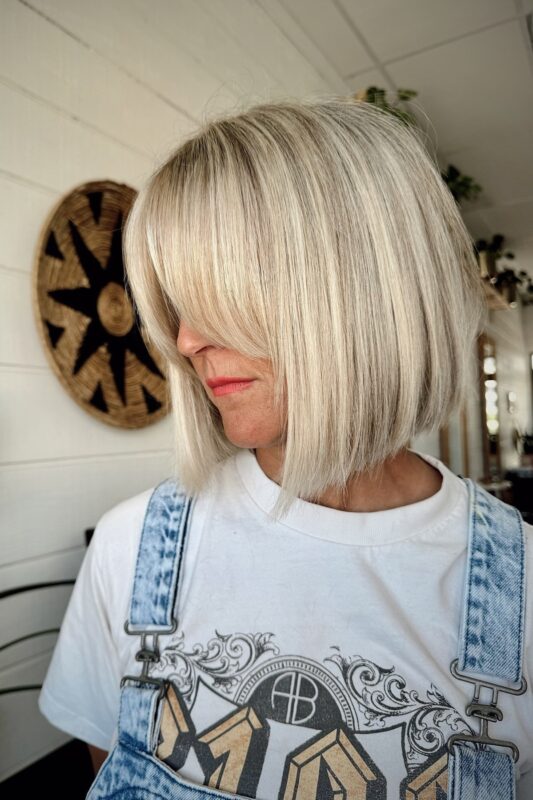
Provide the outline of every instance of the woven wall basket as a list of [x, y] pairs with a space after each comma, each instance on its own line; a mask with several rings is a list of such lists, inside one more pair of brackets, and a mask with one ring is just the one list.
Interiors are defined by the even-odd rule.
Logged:
[[33, 291], [34, 307], [39, 331], [52, 368], [73, 399], [89, 413], [106, 423], [125, 428], [141, 428], [168, 414], [169, 403], [164, 360], [143, 337], [138, 314], [126, 289], [122, 253], [122, 227], [136, 194], [131, 187], [111, 181], [96, 181], [81, 185], [64, 197], [51, 213], [39, 241], [34, 271]]

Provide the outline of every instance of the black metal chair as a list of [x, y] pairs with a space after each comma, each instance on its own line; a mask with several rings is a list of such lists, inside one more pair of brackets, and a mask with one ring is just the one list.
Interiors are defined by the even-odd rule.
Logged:
[[[1, 782], [2, 792], [25, 795], [36, 786], [49, 785], [56, 782], [58, 771], [63, 775], [60, 785], [56, 784], [53, 795], [56, 799], [83, 800], [94, 777], [91, 760], [86, 744], [76, 739], [73, 739], [66, 744]], [[9, 598], [15, 595], [47, 588], [75, 584], [75, 578], [16, 586], [0, 592], [0, 600]], [[58, 633], [61, 628], [48, 628], [27, 634], [0, 645], [0, 651], [30, 639], [52, 633]], [[22, 684], [0, 688], [0, 696], [17, 692], [38, 690], [42, 689], [42, 684]], [[95, 528], [85, 529], [85, 545], [89, 543]]]

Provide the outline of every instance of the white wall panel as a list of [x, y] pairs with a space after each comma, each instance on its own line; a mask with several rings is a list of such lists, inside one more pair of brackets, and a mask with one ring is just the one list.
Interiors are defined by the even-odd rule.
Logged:
[[38, 186], [16, 176], [0, 173], [0, 265], [29, 273], [32, 269], [38, 239], [45, 219], [60, 197], [59, 190]]
[[107, 178], [127, 183], [136, 189], [151, 170], [153, 163], [151, 159], [133, 152], [98, 131], [88, 128], [42, 102], [23, 94], [17, 89], [0, 84], [0, 102], [3, 118], [0, 128], [0, 169], [46, 187], [63, 192], [69, 191], [82, 182]]
[[[0, 365], [13, 365], [18, 364], [38, 366], [46, 369], [47, 363], [44, 349], [39, 338], [35, 321], [31, 293], [31, 281], [29, 273], [18, 270], [9, 270], [0, 266], [0, 296], [9, 297], [11, 301], [4, 306], [4, 311], [0, 318]], [[24, 336], [20, 334], [24, 329]]]
[[[0, 506], [2, 510], [2, 523], [1, 560], [3, 564], [14, 564], [19, 561], [36, 558], [83, 546], [85, 529], [94, 527], [102, 514], [120, 501], [147, 489], [170, 475], [171, 455], [169, 451], [150, 451], [148, 441], [143, 451], [138, 441], [139, 449], [120, 455], [99, 455], [93, 458], [38, 462], [0, 467]], [[33, 564], [29, 573], [32, 580], [37, 571]]]
[[[178, 47], [170, 47], [153, 28], [153, 17], [158, 14], [157, 3], [152, 3], [140, 10], [128, 0], [92, 0], [89, 14], [87, 4], [78, 0], [66, 4], [61, 0], [31, 0], [27, 3], [71, 33], [80, 45], [88, 46], [141, 82], [144, 87], [193, 120], [201, 120], [207, 105], [212, 110], [221, 110], [234, 102], [236, 97], [232, 90], [224, 86], [219, 77], [208, 70], [201, 61]], [[179, 16], [179, 2], [175, 7], [175, 13]]]
[[[8, 591], [20, 586], [74, 578], [76, 577], [81, 561], [86, 550], [86, 545], [78, 529], [75, 537], [77, 542], [75, 546], [65, 545], [57, 552], [47, 552], [43, 555], [29, 557], [27, 551], [22, 559], [0, 566], [0, 591]], [[50, 544], [47, 536], [41, 531], [33, 530], [34, 536], [40, 536], [49, 550]], [[74, 539], [71, 535], [69, 539]]]
[[[75, 39], [39, 14], [16, 0], [4, 0], [0, 31], [0, 78], [25, 90], [65, 112], [69, 117], [80, 120], [89, 127], [104, 133], [122, 145], [152, 158], [162, 144], [175, 142], [196, 124], [188, 115], [179, 112], [101, 55], [89, 48], [81, 46]], [[20, 58], [20, 41], [23, 36], [27, 44], [27, 57]]]
[[2, 375], [3, 387], [1, 412], [4, 428], [2, 446], [2, 463], [8, 462], [13, 464], [35, 460], [69, 458], [77, 456], [112, 455], [120, 453], [136, 453], [144, 449], [159, 450], [168, 448], [170, 440], [170, 418], [167, 417], [141, 429], [125, 429], [103, 423], [88, 413], [71, 398], [51, 371], [4, 368]]

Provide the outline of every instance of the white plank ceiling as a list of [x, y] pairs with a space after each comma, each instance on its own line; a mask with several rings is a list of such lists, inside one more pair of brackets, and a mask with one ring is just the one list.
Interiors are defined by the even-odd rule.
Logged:
[[[56, 104], [66, 101], [71, 109], [77, 75], [95, 67], [102, 89], [97, 110], [107, 118], [106, 127], [124, 131], [124, 118], [137, 115], [129, 147], [155, 158], [171, 143], [177, 111], [182, 117], [181, 134], [201, 120], [205, 112], [236, 107], [243, 101], [333, 91], [347, 94], [373, 84], [394, 91], [397, 87], [417, 89], [416, 109], [434, 143], [441, 167], [451, 162], [480, 183], [485, 191], [476, 201], [462, 203], [465, 218], [474, 237], [501, 232], [520, 255], [520, 266], [533, 274], [533, 59], [530, 30], [533, 0], [257, 0], [112, 0], [94, 0], [89, 4], [59, 0], [19, 0], [25, 6], [56, 26], [50, 37], [70, 33], [77, 56], [72, 61], [72, 85], [64, 85], [68, 98], [47, 97], [47, 74], [26, 75], [32, 91]], [[133, 79], [143, 87], [147, 99], [143, 109], [111, 106], [117, 100], [115, 79], [113, 98], [105, 90], [106, 72], [111, 64], [122, 69], [124, 86]], [[68, 55], [63, 47], [49, 50], [53, 69], [61, 70]], [[18, 43], [11, 37], [0, 50], [5, 64]], [[85, 64], [80, 64], [80, 42], [86, 45]], [[28, 15], [28, 25], [39, 26], [36, 14]], [[80, 94], [77, 101], [83, 117], [84, 96]], [[152, 119], [157, 119], [159, 134], [154, 137]], [[4, 81], [10, 71], [4, 67]], [[20, 63], [16, 70], [20, 82]]]
[[[413, 88], [419, 93], [414, 103], [420, 119], [428, 118], [425, 127], [436, 148], [441, 166], [451, 163], [475, 178], [484, 190], [476, 201], [463, 202], [464, 217], [474, 237], [491, 237], [496, 231], [505, 234], [508, 247], [515, 250], [519, 266], [533, 274], [533, 59], [530, 30], [533, 0], [389, 0], [283, 0], [284, 6], [352, 90], [358, 90], [372, 84], [388, 89]], [[261, 3], [264, 8], [274, 7], [269, 0]]]

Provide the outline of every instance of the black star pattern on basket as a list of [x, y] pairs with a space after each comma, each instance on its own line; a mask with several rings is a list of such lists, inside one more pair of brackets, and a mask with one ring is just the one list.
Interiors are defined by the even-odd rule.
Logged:
[[[109, 354], [109, 363], [115, 385], [122, 402], [126, 406], [125, 379], [125, 354], [128, 349], [151, 372], [164, 379], [163, 375], [148, 351], [140, 332], [140, 322], [136, 306], [129, 296], [125, 287], [125, 275], [122, 254], [122, 212], [119, 212], [112, 236], [107, 263], [103, 266], [87, 246], [76, 225], [70, 219], [68, 223], [71, 237], [79, 263], [90, 285], [52, 290], [47, 293], [52, 299], [88, 317], [90, 322], [80, 342], [72, 371], [75, 376], [87, 360], [104, 344]], [[162, 404], [145, 390], [144, 395], [149, 413], [157, 410]], [[103, 395], [98, 403], [98, 396], [94, 398], [96, 404], [102, 411], [107, 409]], [[61, 256], [56, 242], [55, 247]]]

